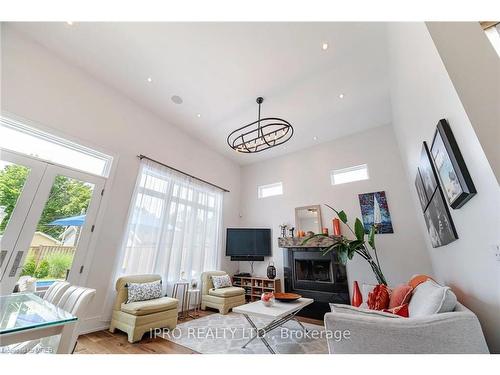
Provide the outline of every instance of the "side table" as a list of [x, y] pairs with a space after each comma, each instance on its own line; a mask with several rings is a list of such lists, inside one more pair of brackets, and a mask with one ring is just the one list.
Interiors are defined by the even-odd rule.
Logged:
[[183, 319], [187, 318], [189, 307], [189, 296], [188, 292], [189, 288], [189, 282], [179, 281], [174, 284], [173, 288], [172, 297], [179, 300], [180, 304], [179, 309], [179, 319]]
[[193, 314], [188, 314], [191, 318], [195, 319], [195, 318], [199, 317], [199, 313], [201, 301], [201, 291], [198, 289], [192, 289], [188, 290], [188, 301], [187, 306], [188, 304], [188, 311], [189, 309], [192, 301], [194, 303]]

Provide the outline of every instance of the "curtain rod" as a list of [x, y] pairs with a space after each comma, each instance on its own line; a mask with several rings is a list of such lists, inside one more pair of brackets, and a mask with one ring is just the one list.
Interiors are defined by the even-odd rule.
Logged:
[[141, 154], [136, 156], [141, 160], [146, 159], [154, 162], [161, 165], [192, 178], [202, 182], [219, 189], [223, 191], [224, 192], [230, 192], [229, 190], [207, 181], [180, 170], [163, 163], [144, 155]]

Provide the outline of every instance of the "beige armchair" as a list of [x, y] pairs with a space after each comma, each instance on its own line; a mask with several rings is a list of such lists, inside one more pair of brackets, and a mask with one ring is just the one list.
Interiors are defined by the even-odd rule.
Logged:
[[152, 329], [166, 327], [172, 330], [176, 327], [178, 314], [178, 300], [173, 298], [165, 297], [144, 301], [126, 303], [128, 296], [127, 283], [146, 283], [161, 280], [161, 276], [157, 275], [133, 275], [119, 278], [116, 283], [117, 296], [113, 307], [112, 318], [109, 331], [113, 333], [117, 329], [127, 333], [129, 342], [132, 343], [140, 340], [144, 334]]
[[201, 309], [205, 311], [207, 307], [218, 309], [220, 313], [224, 315], [228, 313], [231, 308], [245, 304], [245, 289], [238, 287], [230, 287], [215, 289], [214, 288], [212, 280], [212, 276], [218, 276], [227, 275], [227, 273], [223, 271], [208, 271], [202, 273], [201, 278], [202, 285], [201, 292], [202, 296], [201, 303]]

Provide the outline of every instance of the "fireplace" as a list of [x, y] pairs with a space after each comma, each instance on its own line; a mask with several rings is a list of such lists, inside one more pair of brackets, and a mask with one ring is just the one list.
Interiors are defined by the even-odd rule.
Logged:
[[295, 271], [295, 282], [306, 282], [327, 283], [331, 284], [333, 281], [332, 269], [331, 260], [323, 260], [295, 259], [295, 265], [294, 263]]
[[284, 253], [284, 270], [285, 292], [292, 292], [300, 294], [304, 297], [312, 298], [316, 301], [301, 311], [299, 315], [322, 319], [325, 313], [330, 311], [329, 303], [340, 303], [349, 304], [349, 297], [346, 268], [339, 262], [335, 252], [331, 252], [326, 255], [322, 255], [321, 248], [313, 247], [301, 247], [293, 248], [287, 247]]

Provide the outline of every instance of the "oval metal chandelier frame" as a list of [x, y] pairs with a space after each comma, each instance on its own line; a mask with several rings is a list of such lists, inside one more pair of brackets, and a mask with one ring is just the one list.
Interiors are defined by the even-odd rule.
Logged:
[[287, 121], [283, 119], [275, 117], [260, 118], [261, 106], [264, 99], [259, 96], [256, 100], [259, 106], [258, 115], [258, 120], [248, 124], [235, 130], [228, 135], [227, 140], [228, 145], [237, 152], [244, 153], [256, 153], [284, 144], [293, 136], [294, 130], [292, 125]]

